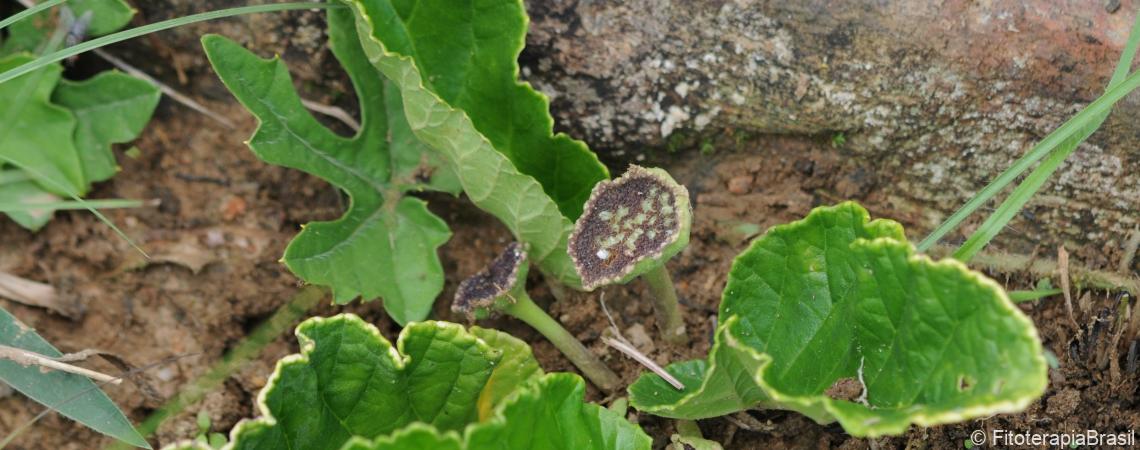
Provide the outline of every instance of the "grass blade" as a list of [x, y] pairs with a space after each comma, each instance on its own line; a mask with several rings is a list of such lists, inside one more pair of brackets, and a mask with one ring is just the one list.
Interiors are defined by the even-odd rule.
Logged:
[[23, 212], [37, 210], [69, 210], [92, 209], [110, 209], [137, 208], [145, 206], [147, 203], [141, 200], [119, 199], [101, 200], [62, 201], [35, 203], [7, 202], [0, 202], [0, 212]]
[[31, 62], [0, 74], [0, 84], [38, 69], [45, 66], [97, 48], [152, 33], [194, 23], [230, 17], [250, 14], [294, 10], [338, 7], [330, 4], [315, 2], [292, 2], [286, 3], [238, 7], [190, 15], [158, 22], [118, 32], [98, 38], [45, 55]]
[[[328, 8], [336, 6], [317, 2], [294, 2], [287, 3], [239, 7], [191, 15], [154, 23], [104, 36], [42, 56], [28, 63], [7, 71], [0, 73], [0, 83], [6, 82], [48, 65], [94, 49], [151, 33], [193, 23], [248, 14], [319, 8]], [[147, 253], [96, 208], [84, 207], [93, 214], [140, 253], [148, 257]], [[16, 166], [27, 171], [38, 180], [44, 181], [65, 192], [80, 205], [85, 205], [85, 201], [58, 182], [21, 166], [10, 160], [0, 157], [2, 161]], [[50, 2], [46, 2], [21, 13], [23, 17], [43, 10]], [[14, 22], [20, 18], [7, 18], [5, 22]], [[58, 4], [65, 0], [51, 0]]]
[[[916, 246], [920, 252], [925, 252], [935, 245], [943, 237], [958, 226], [971, 214], [990, 200], [1032, 166], [1058, 147], [1064, 145], [1079, 133], [1084, 135], [1070, 144], [1074, 148], [1096, 130], [1105, 119], [1101, 116], [1092, 127], [1093, 118], [1081, 116], [1093, 106], [1089, 105], [1076, 116], [1060, 128], [1051, 133], [976, 194]], [[1129, 39], [1118, 62], [1105, 94], [1123, 81], [1128, 72], [1140, 42], [1140, 14], [1138, 14], [1130, 33]], [[1081, 119], [1081, 126], [1068, 126], [1073, 123]], [[1107, 110], [1103, 113], [1107, 116]]]
[[28, 17], [67, 1], [68, 0], [50, 0], [36, 5], [2, 20], [0, 20], [0, 30], [1, 30]]

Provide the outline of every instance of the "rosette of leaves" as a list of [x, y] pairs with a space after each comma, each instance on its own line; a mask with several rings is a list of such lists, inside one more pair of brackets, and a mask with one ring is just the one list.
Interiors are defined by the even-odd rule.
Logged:
[[594, 355], [560, 324], [534, 303], [525, 290], [526, 274], [529, 266], [526, 252], [522, 244], [515, 242], [509, 245], [491, 264], [462, 282], [458, 287], [452, 307], [453, 311], [465, 314], [471, 319], [484, 318], [497, 312], [501, 312], [524, 321], [542, 334], [564, 354], [589, 379], [602, 390], [612, 392], [620, 386], [620, 378]]
[[400, 93], [369, 65], [356, 36], [352, 14], [347, 8], [329, 10], [329, 46], [353, 82], [361, 108], [361, 130], [350, 138], [341, 137], [321, 124], [304, 108], [284, 63], [278, 59], [264, 60], [222, 36], [207, 36], [202, 39], [208, 58], [224, 84], [258, 120], [259, 126], [248, 144], [258, 157], [270, 163], [301, 170], [322, 178], [343, 190], [350, 199], [348, 210], [337, 221], [308, 223], [287, 247], [282, 261], [292, 272], [308, 283], [330, 287], [336, 303], [344, 304], [360, 296], [365, 300], [383, 299], [386, 312], [401, 325], [426, 318], [443, 285], [443, 270], [436, 251], [452, 235], [445, 222], [427, 209], [426, 202], [406, 194], [426, 189], [457, 194], [459, 189], [449, 168], [426, 152], [410, 130], [402, 112]]
[[608, 178], [608, 171], [584, 143], [553, 132], [548, 99], [526, 83], [518, 82], [518, 57], [524, 45], [528, 21], [522, 0], [433, 0], [417, 2], [384, 0], [376, 1], [344, 1], [355, 15], [359, 38], [370, 63], [399, 89], [410, 128], [420, 140], [454, 168], [463, 189], [474, 204], [498, 218], [527, 247], [532, 261], [544, 274], [571, 287], [581, 287], [566, 250], [567, 237], [595, 183]]
[[674, 342], [685, 342], [687, 337], [675, 290], [665, 263], [688, 245], [691, 222], [691, 207], [687, 189], [673, 180], [664, 170], [632, 165], [625, 174], [615, 180], [599, 182], [594, 188], [568, 240], [568, 250], [585, 289], [590, 290], [609, 284], [623, 284], [641, 275], [649, 287], [654, 302], [658, 326], [667, 340]]
[[[440, 322], [413, 323], [404, 328], [394, 347], [373, 327], [352, 314], [311, 319], [299, 325], [297, 332], [303, 351], [279, 361], [275, 372], [257, 399], [262, 418], [240, 422], [232, 431], [226, 449], [438, 449], [650, 449], [650, 438], [616, 412], [583, 401], [584, 383], [572, 373], [543, 374], [525, 343], [495, 330], [472, 328], [470, 332], [455, 324]], [[168, 448], [196, 448], [192, 442]]]
[[[63, 65], [56, 63], [0, 85], [0, 98], [6, 99], [0, 106], [0, 201], [6, 214], [23, 227], [33, 230], [43, 227], [50, 219], [60, 201], [83, 196], [95, 182], [107, 180], [119, 170], [111, 145], [136, 139], [150, 119], [162, 93], [150, 83], [115, 71], [103, 72], [85, 81], [73, 82], [62, 78]], [[35, 53], [45, 50], [53, 43], [51, 36], [69, 25], [56, 19], [57, 12], [45, 11], [10, 25], [0, 47], [0, 73], [32, 61]], [[74, 16], [83, 18], [87, 35], [97, 36], [118, 30], [129, 22], [134, 12], [123, 0], [73, 0], [65, 3]], [[45, 204], [40, 209], [28, 206]]]
[[1018, 411], [1042, 394], [1046, 386], [1046, 363], [1034, 324], [1017, 309], [998, 284], [954, 260], [935, 261], [916, 253], [899, 224], [888, 220], [869, 221], [867, 212], [855, 203], [817, 208], [806, 219], [770, 229], [735, 260], [723, 296], [714, 345], [707, 360], [678, 363], [666, 368], [688, 387], [678, 392], [656, 375], [645, 375], [629, 388], [632, 405], [644, 412], [669, 417], [692, 419], [718, 416], [749, 408], [794, 409], [822, 423], [837, 421], [853, 436], [874, 436], [903, 433], [911, 424], [929, 426]]

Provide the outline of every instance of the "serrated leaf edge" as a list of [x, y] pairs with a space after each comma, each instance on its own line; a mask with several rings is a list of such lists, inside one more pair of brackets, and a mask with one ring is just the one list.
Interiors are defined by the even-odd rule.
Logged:
[[374, 325], [351, 313], [343, 313], [330, 317], [314, 317], [306, 320], [298, 326], [296, 332], [300, 345], [300, 352], [286, 356], [277, 362], [273, 373], [266, 384], [257, 395], [255, 405], [260, 417], [243, 419], [230, 431], [228, 444], [222, 450], [232, 450], [243, 432], [248, 428], [276, 426], [277, 421], [270, 411], [267, 404], [267, 395], [275, 387], [283, 373], [283, 368], [288, 365], [309, 364], [309, 355], [315, 348], [316, 342], [304, 333], [303, 329], [327, 322], [359, 323], [370, 334], [387, 346], [387, 350], [398, 370], [404, 370], [411, 358], [405, 355], [401, 351], [405, 337], [415, 328], [421, 326], [434, 326], [442, 328], [454, 328], [459, 330], [456, 336], [461, 339], [473, 341], [488, 352], [498, 351], [476, 336], [470, 333], [461, 325], [447, 322], [429, 321], [412, 323], [402, 329], [395, 345], [386, 339]]

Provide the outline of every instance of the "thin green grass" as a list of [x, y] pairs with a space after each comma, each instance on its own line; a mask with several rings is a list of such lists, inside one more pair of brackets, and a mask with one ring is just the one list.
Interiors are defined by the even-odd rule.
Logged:
[[[264, 13], [304, 9], [330, 8], [337, 6], [316, 2], [293, 2], [287, 3], [240, 7], [202, 13], [176, 18], [118, 32], [44, 55], [28, 63], [0, 74], [0, 83], [7, 82], [46, 66], [97, 48], [152, 33], [194, 23], [249, 14]], [[64, 192], [79, 205], [86, 205], [86, 201], [79, 197], [77, 193], [31, 169], [17, 164], [9, 158], [0, 156], [1, 161], [24, 170], [29, 173], [38, 181], [47, 183]], [[149, 259], [148, 254], [135, 242], [95, 207], [84, 207], [110, 228], [137, 251]], [[51, 7], [59, 4], [67, 0], [52, 0], [35, 6], [4, 20], [4, 27]]]
[[106, 199], [104, 200], [60, 201], [33, 203], [11, 202], [0, 202], [0, 212], [4, 213], [13, 212], [29, 212], [48, 209], [53, 210], [111, 209], [137, 208], [146, 206], [147, 202], [141, 200], [123, 199]]
[[1049, 156], [1051, 157], [1030, 174], [978, 229], [954, 255], [956, 259], [967, 261], [990, 241], [1013, 217], [1078, 146], [1100, 127], [1114, 104], [1137, 87], [1136, 74], [1126, 77], [1140, 42], [1140, 15], [1137, 15], [1128, 40], [1104, 95], [1085, 108], [1059, 128], [1047, 136], [979, 192], [918, 244], [919, 251], [927, 251], [948, 233], [958, 227], [967, 217], [989, 201], [1034, 165]]
[[47, 65], [99, 48], [152, 33], [195, 23], [243, 15], [306, 9], [326, 9], [340, 6], [314, 2], [292, 2], [286, 3], [239, 7], [190, 15], [158, 22], [118, 32], [101, 37], [45, 55], [19, 67], [0, 73], [0, 83], [6, 82], [20, 76], [34, 71]]
[[32, 7], [11, 16], [0, 21], [0, 30], [31, 16], [65, 2], [68, 0], [50, 0], [43, 3], [35, 5]]

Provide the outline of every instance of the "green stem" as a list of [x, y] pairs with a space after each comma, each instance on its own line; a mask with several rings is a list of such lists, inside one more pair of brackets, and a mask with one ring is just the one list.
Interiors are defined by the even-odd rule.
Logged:
[[1030, 290], [1008, 291], [1008, 296], [1010, 300], [1017, 303], [1033, 301], [1050, 296], [1057, 295], [1062, 293], [1062, 289], [1049, 289], [1047, 290]]
[[619, 377], [605, 365], [562, 326], [534, 303], [526, 292], [521, 290], [513, 294], [515, 302], [504, 310], [508, 314], [521, 320], [540, 332], [574, 364], [590, 381], [603, 390], [609, 392], [615, 391], [620, 387], [621, 381]]
[[699, 427], [695, 421], [678, 419], [675, 424], [676, 429], [678, 434], [683, 437], [702, 439], [705, 439]]
[[679, 309], [679, 303], [671, 277], [664, 264], [663, 264], [642, 275], [643, 279], [648, 285], [654, 304], [658, 327], [665, 339], [669, 342], [677, 344], [684, 344], [689, 341], [684, 321]]

